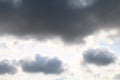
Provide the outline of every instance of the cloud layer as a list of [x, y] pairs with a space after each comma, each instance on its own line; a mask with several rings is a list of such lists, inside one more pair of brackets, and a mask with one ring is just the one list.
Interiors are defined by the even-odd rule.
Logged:
[[115, 62], [116, 59], [114, 55], [112, 54], [114, 53], [112, 53], [108, 50], [101, 48], [99, 49], [90, 49], [84, 52], [83, 56], [84, 60], [84, 63], [93, 64], [97, 65], [98, 66], [105, 66]]
[[17, 68], [12, 64], [8, 61], [6, 60], [2, 61], [0, 63], [0, 75], [9, 74], [15, 74], [17, 72]]
[[[65, 41], [79, 41], [86, 36], [90, 34], [91, 34], [97, 30], [102, 29], [108, 28], [112, 28], [119, 25], [120, 11], [120, 1], [118, 0], [21, 0], [17, 1], [15, 0], [11, 1], [7, 0], [5, 1], [1, 0], [0, 3], [0, 33], [3, 34], [11, 34], [17, 36], [23, 36], [21, 37], [30, 36], [35, 37], [39, 39], [41, 39], [53, 37], [60, 37]], [[17, 3], [17, 7], [16, 5]]]
[[56, 58], [50, 59], [47, 57], [41, 57], [40, 55], [36, 55], [35, 60], [21, 60], [20, 63], [22, 68], [24, 72], [31, 73], [37, 73], [52, 74], [59, 74], [64, 71], [62, 64], [62, 62]]

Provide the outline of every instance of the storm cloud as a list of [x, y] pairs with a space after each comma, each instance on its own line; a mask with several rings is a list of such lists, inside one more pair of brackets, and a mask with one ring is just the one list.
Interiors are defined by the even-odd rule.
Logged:
[[98, 30], [103, 29], [116, 28], [120, 28], [114, 26], [119, 26], [120, 16], [120, 0], [1, 0], [0, 3], [0, 31], [1, 35], [11, 34], [12, 35], [26, 37], [26, 36], [33, 37], [39, 39], [43, 39], [55, 37], [59, 37], [61, 38], [65, 41], [72, 42], [77, 41], [81, 41], [84, 37], [93, 33]]
[[7, 60], [3, 60], [5, 61], [1, 61], [0, 64], [0, 75], [9, 74], [15, 74], [17, 72], [17, 68]]
[[98, 66], [105, 66], [115, 62], [116, 58], [113, 54], [113, 53], [106, 49], [102, 48], [98, 49], [88, 49], [88, 50], [84, 52], [83, 56], [84, 60], [84, 63], [90, 64], [94, 64]]
[[20, 63], [22, 68], [24, 72], [31, 73], [37, 73], [52, 74], [59, 74], [63, 72], [64, 70], [62, 64], [62, 63], [59, 59], [55, 58], [50, 59], [47, 57], [41, 57], [40, 55], [36, 55], [35, 60], [21, 60]]

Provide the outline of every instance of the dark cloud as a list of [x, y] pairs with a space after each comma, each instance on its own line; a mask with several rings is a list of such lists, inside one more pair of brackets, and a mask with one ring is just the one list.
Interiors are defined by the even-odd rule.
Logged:
[[0, 75], [9, 74], [15, 74], [17, 72], [17, 68], [12, 64], [8, 61], [6, 60], [2, 61], [0, 63]]
[[0, 3], [0, 33], [3, 34], [10, 34], [23, 37], [28, 36], [35, 37], [41, 39], [55, 37], [60, 37], [65, 41], [71, 41], [69, 42], [79, 41], [86, 36], [90, 34], [91, 34], [97, 30], [101, 29], [112, 28], [119, 25], [120, 17], [120, 0], [23, 0], [15, 2], [8, 0], [5, 1], [1, 0]]
[[35, 60], [21, 60], [20, 63], [24, 72], [31, 73], [37, 73], [52, 74], [59, 74], [64, 71], [63, 67], [62, 66], [62, 62], [56, 58], [50, 59], [47, 57], [41, 57], [40, 55], [36, 55]]
[[98, 49], [90, 49], [84, 52], [83, 56], [84, 60], [84, 63], [93, 64], [97, 65], [98, 66], [105, 66], [115, 62], [116, 58], [113, 54], [113, 52], [112, 54], [109, 50], [102, 48]]

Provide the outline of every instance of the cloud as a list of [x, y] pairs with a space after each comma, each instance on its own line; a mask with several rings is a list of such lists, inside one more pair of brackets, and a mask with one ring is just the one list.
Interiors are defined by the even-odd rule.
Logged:
[[21, 60], [20, 63], [22, 68], [24, 72], [31, 73], [37, 73], [52, 74], [59, 74], [63, 72], [64, 70], [62, 66], [62, 62], [58, 59], [56, 58], [50, 59], [47, 57], [41, 57], [40, 55], [36, 55], [35, 60]]
[[0, 62], [0, 75], [9, 74], [15, 74], [17, 72], [17, 68], [12, 64], [8, 61], [6, 60], [4, 60]]
[[106, 49], [102, 48], [98, 49], [88, 49], [88, 50], [84, 52], [83, 56], [84, 60], [84, 63], [90, 64], [94, 64], [98, 66], [105, 66], [115, 62], [116, 58], [113, 54], [113, 53]]
[[120, 74], [119, 74], [115, 76], [114, 79], [116, 80], [120, 80]]
[[[86, 36], [100, 29], [113, 28], [117, 28], [119, 27], [114, 27], [119, 25], [120, 15], [120, 1], [118, 0], [20, 0], [18, 1], [14, 0], [14, 4], [9, 0], [3, 1], [5, 0], [1, 0], [0, 3], [0, 33], [3, 35], [8, 34], [12, 34], [12, 35], [25, 37], [28, 36], [33, 37], [39, 39], [44, 39], [54, 37], [60, 37], [65, 41], [71, 42], [80, 41]], [[15, 4], [20, 5], [15, 8]]]

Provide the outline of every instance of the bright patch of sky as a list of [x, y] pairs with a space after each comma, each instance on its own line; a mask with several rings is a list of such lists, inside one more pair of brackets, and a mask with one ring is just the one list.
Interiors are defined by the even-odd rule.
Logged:
[[116, 41], [112, 43], [112, 44], [106, 41], [101, 41], [99, 44], [100, 46], [109, 47], [109, 49], [110, 49], [117, 54], [120, 55], [120, 50], [119, 52], [120, 48], [120, 44], [119, 39], [118, 40], [114, 40]]
[[[57, 76], [55, 75], [47, 75], [47, 76], [41, 73], [39, 74], [34, 74], [34, 77], [33, 74], [26, 74], [19, 69], [19, 72], [14, 76], [7, 76], [11, 78], [11, 80], [16, 80], [21, 77], [22, 77], [23, 80], [33, 80], [34, 78], [36, 79], [53, 80], [53, 76], [56, 80], [93, 80], [98, 80], [102, 79], [107, 76], [106, 73], [107, 73], [106, 70], [112, 69], [113, 65], [109, 66], [106, 68], [104, 68], [104, 67], [100, 69], [97, 67], [93, 66], [89, 65], [88, 68], [81, 64], [83, 60], [82, 53], [85, 50], [89, 48], [107, 47], [108, 48], [112, 51], [116, 53], [120, 53], [119, 52], [120, 43], [119, 40], [116, 40], [111, 43], [110, 39], [106, 36], [112, 35], [116, 35], [112, 33], [113, 31], [106, 33], [104, 31], [100, 31], [98, 34], [92, 35], [89, 36], [85, 38], [86, 44], [77, 44], [70, 46], [72, 45], [66, 45], [64, 44], [58, 39], [49, 40], [40, 42], [41, 41], [33, 40], [24, 40], [13, 37], [8, 36], [0, 38], [0, 60], [7, 59], [12, 60], [16, 59], [17, 60], [27, 58], [25, 59], [33, 58], [36, 54], [40, 54], [40, 55], [49, 57], [53, 58], [54, 57], [58, 57], [63, 63], [65, 69], [67, 69], [64, 73]], [[117, 72], [119, 68], [117, 64], [116, 65], [113, 66], [115, 67], [117, 68], [113, 70], [110, 71], [117, 73]], [[113, 76], [112, 72], [108, 74]], [[5, 79], [7, 75], [5, 76], [0, 78], [2, 79], [5, 77]], [[96, 37], [97, 35], [97, 39]], [[92, 68], [94, 67], [94, 69]], [[118, 62], [119, 64], [119, 61]]]
[[70, 4], [69, 2], [70, 6], [72, 6], [74, 8], [85, 8], [89, 6], [91, 6], [95, 3], [96, 3], [97, 0], [96, 1], [94, 0], [70, 0]]

